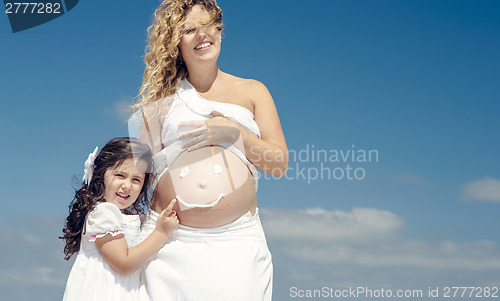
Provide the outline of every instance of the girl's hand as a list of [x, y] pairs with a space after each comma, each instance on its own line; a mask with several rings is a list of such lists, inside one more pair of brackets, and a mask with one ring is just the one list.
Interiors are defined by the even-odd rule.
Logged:
[[214, 110], [211, 114], [213, 118], [204, 121], [200, 120], [185, 121], [180, 123], [178, 127], [197, 127], [196, 129], [189, 131], [178, 136], [180, 140], [187, 138], [192, 138], [182, 145], [183, 148], [188, 148], [189, 151], [197, 149], [206, 146], [217, 145], [225, 141], [235, 144], [240, 137], [240, 131], [237, 125], [222, 114]]
[[173, 199], [167, 207], [162, 212], [158, 218], [156, 225], [156, 230], [157, 230], [163, 233], [168, 237], [169, 236], [177, 229], [179, 222], [179, 220], [175, 210], [172, 209], [176, 202], [176, 199]]

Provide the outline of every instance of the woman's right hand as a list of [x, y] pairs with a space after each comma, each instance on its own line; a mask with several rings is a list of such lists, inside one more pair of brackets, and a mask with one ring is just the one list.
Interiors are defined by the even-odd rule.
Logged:
[[157, 230], [163, 233], [168, 237], [169, 236], [177, 229], [179, 222], [179, 220], [175, 210], [173, 210], [173, 206], [174, 206], [177, 200], [173, 199], [167, 207], [163, 210], [158, 218], [156, 225], [156, 230]]

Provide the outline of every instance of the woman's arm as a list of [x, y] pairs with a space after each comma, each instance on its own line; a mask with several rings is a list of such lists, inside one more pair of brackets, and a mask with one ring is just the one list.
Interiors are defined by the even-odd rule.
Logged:
[[145, 264], [164, 244], [173, 231], [177, 228], [178, 222], [177, 214], [171, 209], [175, 203], [175, 199], [169, 205], [161, 214], [158, 219], [156, 229], [141, 243], [129, 249], [123, 234], [113, 236], [109, 234], [96, 239], [95, 243], [98, 250], [109, 265], [119, 274], [126, 275], [135, 271]]
[[[169, 111], [173, 100], [173, 96], [169, 96], [156, 101], [146, 106], [141, 107], [139, 111], [134, 114], [135, 121], [139, 120], [139, 122], [131, 123], [129, 121], [129, 127], [132, 123], [134, 126], [140, 126], [139, 133], [139, 140], [149, 146], [154, 154], [162, 150], [163, 146], [161, 140], [162, 123]], [[129, 132], [136, 132], [136, 129], [129, 129]]]
[[245, 155], [251, 163], [261, 170], [265, 172], [279, 177], [284, 176], [288, 168], [288, 151], [276, 108], [273, 100], [267, 88], [261, 82], [245, 79], [244, 84], [238, 85], [238, 91], [246, 97], [250, 97], [254, 111], [254, 118], [260, 130], [261, 136], [260, 138], [254, 136], [234, 122], [229, 119], [222, 116], [217, 116], [221, 113], [215, 111], [211, 113], [215, 117], [205, 121], [194, 120], [181, 122], [179, 126], [196, 127], [198, 128], [179, 135], [179, 139], [192, 138], [182, 146], [193, 150], [204, 146], [217, 144], [223, 141], [230, 141], [234, 143], [241, 137], [243, 141]]
[[260, 129], [261, 137], [260, 139], [254, 136], [245, 130], [237, 126], [243, 139], [245, 150], [245, 154], [250, 162], [252, 162], [256, 167], [265, 172], [279, 177], [284, 176], [288, 168], [288, 152], [286, 143], [277, 111], [273, 100], [267, 88], [261, 83], [255, 80], [247, 80], [245, 92], [251, 95], [254, 107], [254, 112], [255, 120]]

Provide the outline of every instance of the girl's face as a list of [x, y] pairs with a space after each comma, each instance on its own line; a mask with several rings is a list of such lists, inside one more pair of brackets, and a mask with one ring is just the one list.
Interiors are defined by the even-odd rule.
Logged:
[[[115, 205], [123, 212], [124, 209], [130, 206], [137, 200], [145, 181], [145, 172], [138, 170], [134, 161], [132, 158], [128, 158], [120, 165], [110, 168], [105, 172], [104, 179], [105, 188], [104, 199], [109, 202]], [[142, 164], [146, 165], [145, 161], [139, 159], [138, 164]]]
[[221, 33], [216, 27], [210, 27], [203, 25], [210, 23], [211, 18], [210, 14], [203, 9], [201, 5], [196, 5], [186, 14], [186, 22], [183, 31], [180, 44], [180, 48], [183, 60], [189, 65], [198, 63], [209, 60], [217, 60], [220, 51]]

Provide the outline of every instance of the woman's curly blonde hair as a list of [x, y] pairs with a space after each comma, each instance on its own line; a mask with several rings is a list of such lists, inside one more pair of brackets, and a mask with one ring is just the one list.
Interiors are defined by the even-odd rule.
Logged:
[[143, 107], [167, 96], [174, 94], [181, 80], [187, 76], [187, 69], [184, 62], [183, 62], [179, 46], [187, 13], [194, 5], [201, 5], [211, 16], [211, 22], [207, 26], [214, 26], [222, 30], [222, 9], [217, 5], [216, 0], [164, 0], [156, 10], [154, 14], [154, 20], [152, 24], [148, 29], [148, 37], [149, 42], [146, 49], [145, 62], [146, 67], [144, 72], [142, 85], [138, 97], [138, 101], [135, 107]]

